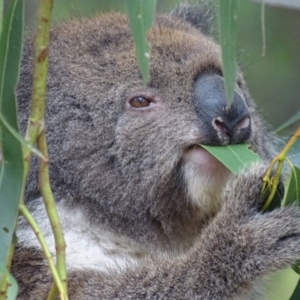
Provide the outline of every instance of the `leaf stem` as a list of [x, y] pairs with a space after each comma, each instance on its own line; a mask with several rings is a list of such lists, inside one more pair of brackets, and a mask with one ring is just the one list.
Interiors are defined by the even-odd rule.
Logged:
[[[2, 274], [2, 278], [0, 282], [0, 300], [6, 300], [7, 298], [7, 294], [9, 286], [8, 276], [6, 274]], [[17, 242], [17, 238], [15, 233], [14, 232], [12, 242], [10, 245], [6, 266], [7, 271], [10, 271], [12, 262], [12, 259], [14, 254], [15, 246]]]
[[[67, 294], [67, 276], [66, 267], [65, 250], [66, 246], [62, 229], [58, 214], [53, 195], [50, 184], [49, 173], [49, 166], [47, 162], [39, 158], [39, 184], [41, 192], [52, 229], [54, 235], [56, 250], [56, 264], [57, 270], [61, 280], [65, 294]], [[48, 157], [48, 153], [46, 141], [45, 130], [39, 136], [37, 140], [37, 147], [45, 157]]]
[[8, 283], [8, 278], [6, 274], [3, 274], [2, 277], [0, 284], [0, 300], [5, 300], [7, 299]]
[[[33, 76], [32, 97], [30, 113], [28, 124], [25, 136], [30, 145], [34, 144], [38, 136], [44, 128], [44, 117], [46, 93], [48, 67], [49, 59], [48, 53], [49, 51], [50, 29], [50, 23], [53, 0], [41, 0], [38, 11], [37, 19], [37, 31], [34, 46], [34, 63]], [[25, 169], [25, 174], [28, 174], [31, 152], [27, 147], [24, 147]]]
[[[283, 168], [284, 163], [287, 158], [287, 154], [296, 142], [300, 136], [300, 126], [282, 150], [272, 161], [263, 179], [264, 183], [262, 191], [264, 191], [269, 187], [271, 190], [267, 200], [264, 205], [262, 209], [264, 211], [267, 209], [272, 201], [277, 189], [280, 178], [280, 175]], [[277, 164], [277, 168], [276, 169], [275, 174], [272, 178], [271, 174], [273, 169], [276, 164]]]
[[64, 288], [55, 265], [50, 251], [48, 247], [44, 237], [38, 225], [34, 219], [29, 211], [24, 204], [20, 204], [19, 210], [20, 214], [24, 217], [33, 230], [39, 242], [46, 257], [47, 263], [48, 261], [49, 268], [53, 277], [59, 292], [61, 300], [67, 300], [68, 298], [64, 292]]
[[54, 284], [53, 284], [49, 293], [48, 296], [47, 300], [51, 300], [55, 299], [56, 296], [58, 292], [57, 286]]
[[9, 271], [10, 271], [12, 263], [12, 261], [14, 253], [15, 247], [17, 243], [17, 239], [16, 234], [14, 231], [12, 242], [10, 245], [9, 254], [8, 252], [8, 257], [6, 265], [6, 269]]
[[28, 150], [44, 160], [46, 160], [46, 158], [35, 148], [24, 139], [17, 130], [14, 129], [6, 120], [2, 113], [0, 111], [0, 124], [8, 130], [12, 136], [14, 136], [23, 146], [28, 147]]
[[[45, 159], [43, 160], [39, 159], [39, 184], [41, 192], [50, 222], [54, 236], [56, 249], [57, 269], [57, 274], [59, 275], [61, 287], [57, 287], [60, 293], [67, 295], [67, 277], [65, 257], [65, 247], [66, 247], [62, 230], [50, 185], [49, 178], [48, 153], [44, 128], [44, 119], [46, 99], [47, 77], [49, 58], [50, 23], [53, 0], [41, 0], [38, 11], [37, 30], [34, 47], [34, 63], [33, 78], [32, 97], [30, 114], [27, 128], [25, 136], [26, 141], [32, 146], [37, 141], [37, 147]], [[31, 153], [29, 148], [24, 146], [25, 178], [28, 175]], [[58, 282], [56, 277], [55, 284]]]

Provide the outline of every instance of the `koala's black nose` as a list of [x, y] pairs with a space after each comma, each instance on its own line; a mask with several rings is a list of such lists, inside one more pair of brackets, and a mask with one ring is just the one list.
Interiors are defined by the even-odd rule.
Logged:
[[251, 135], [251, 122], [250, 115], [242, 95], [235, 90], [233, 104], [228, 109], [226, 102], [226, 96], [223, 78], [216, 74], [205, 74], [197, 78], [194, 87], [194, 104], [196, 112], [205, 127], [200, 130], [205, 135], [203, 143], [213, 145], [221, 145], [245, 142]]

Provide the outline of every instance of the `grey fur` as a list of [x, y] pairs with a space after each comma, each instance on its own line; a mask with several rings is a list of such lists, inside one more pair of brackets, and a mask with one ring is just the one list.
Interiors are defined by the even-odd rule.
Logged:
[[[104, 232], [117, 237], [125, 244], [142, 253], [136, 264], [128, 263], [128, 267], [101, 272], [91, 267], [69, 268], [70, 299], [257, 299], [257, 281], [272, 272], [290, 266], [300, 255], [300, 211], [297, 207], [281, 208], [269, 213], [261, 214], [261, 183], [267, 164], [262, 163], [235, 177], [208, 187], [200, 180], [194, 184], [200, 190], [211, 192], [200, 196], [207, 206], [200, 207], [194, 204], [189, 193], [189, 181], [193, 179], [184, 174], [186, 152], [197, 144], [209, 142], [209, 130], [197, 114], [194, 106], [193, 87], [196, 78], [207, 70], [221, 73], [220, 48], [214, 41], [200, 32], [195, 24], [177, 17], [182, 15], [178, 9], [175, 14], [159, 16], [149, 35], [151, 46], [151, 81], [147, 86], [142, 82], [126, 17], [118, 14], [103, 15], [92, 19], [74, 20], [53, 28], [51, 36], [50, 65], [47, 100], [46, 126], [49, 149], [52, 187], [59, 206], [71, 211], [80, 211], [92, 232], [82, 231], [89, 235], [100, 236]], [[46, 264], [38, 248], [26, 240], [26, 229], [20, 227], [20, 242], [14, 261], [14, 273], [20, 283], [20, 299], [45, 299], [50, 286]], [[273, 154], [272, 138], [260, 117], [248, 92], [241, 73], [238, 73], [238, 83], [251, 117], [252, 134], [248, 141], [256, 152], [267, 162]], [[21, 78], [18, 90], [22, 128], [26, 126], [31, 84], [32, 51], [30, 38], [25, 47]], [[151, 109], [139, 111], [130, 107], [129, 100], [140, 95], [153, 99], [155, 103]], [[27, 202], [39, 196], [36, 179], [36, 166], [33, 165], [27, 190]], [[199, 178], [215, 180], [202, 173]], [[67, 226], [72, 214], [65, 216]]]
[[213, 23], [215, 15], [216, 5], [216, 1], [212, 0], [208, 0], [204, 1], [197, 1], [202, 3], [201, 5], [197, 4], [191, 4], [185, 3], [177, 6], [171, 13], [172, 16], [179, 18], [189, 23], [195, 27], [201, 30], [202, 33], [211, 36], [214, 32], [214, 28]]

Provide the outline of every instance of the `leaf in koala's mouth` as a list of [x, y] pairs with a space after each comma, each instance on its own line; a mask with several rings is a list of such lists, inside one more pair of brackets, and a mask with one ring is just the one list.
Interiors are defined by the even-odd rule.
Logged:
[[251, 163], [259, 161], [260, 159], [259, 155], [250, 150], [248, 144], [238, 144], [223, 146], [212, 146], [204, 145], [200, 144], [200, 146], [204, 148], [229, 169], [232, 173], [236, 175], [240, 171], [250, 165]]

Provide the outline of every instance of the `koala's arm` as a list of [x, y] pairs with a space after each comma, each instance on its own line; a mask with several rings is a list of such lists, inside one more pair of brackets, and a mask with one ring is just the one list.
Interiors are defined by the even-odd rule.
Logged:
[[262, 178], [267, 168], [263, 166], [257, 166], [250, 171], [240, 175], [230, 184], [230, 188], [225, 192], [226, 202], [220, 212], [203, 232], [193, 249], [180, 259], [160, 258], [131, 269], [123, 274], [105, 275], [93, 271], [75, 272], [69, 274], [70, 280], [70, 299], [211, 299], [243, 299], [257, 279], [271, 272], [285, 267], [293, 263], [300, 255], [300, 210], [296, 207], [280, 208], [268, 213], [260, 213], [261, 202], [260, 198]]

